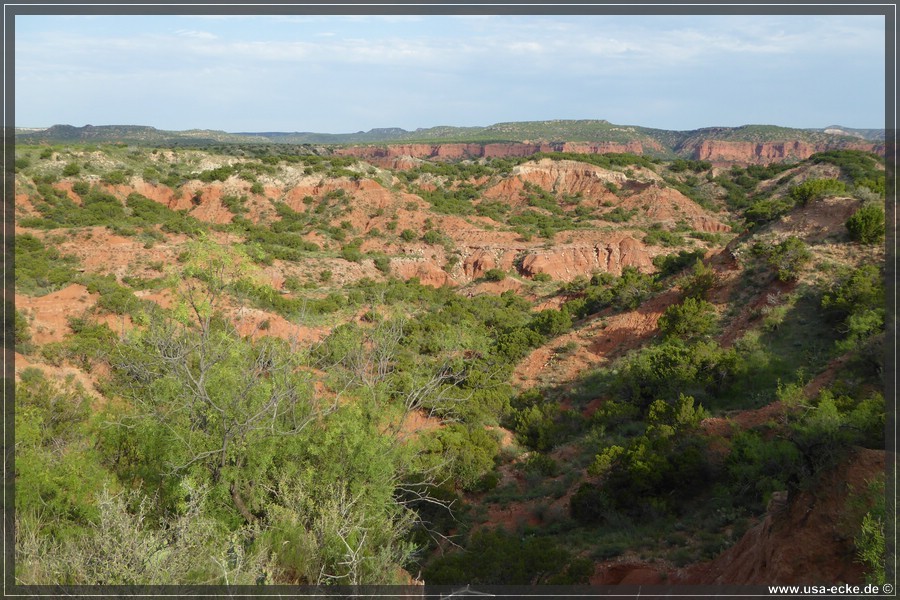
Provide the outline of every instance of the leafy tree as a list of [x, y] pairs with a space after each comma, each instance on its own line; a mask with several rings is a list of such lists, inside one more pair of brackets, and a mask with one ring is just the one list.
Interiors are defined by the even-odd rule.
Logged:
[[315, 403], [308, 388], [307, 377], [298, 371], [303, 354], [292, 352], [277, 339], [264, 338], [257, 342], [244, 341], [219, 316], [226, 289], [247, 271], [247, 257], [204, 240], [193, 243], [184, 271], [187, 278], [177, 290], [181, 297], [174, 319], [155, 316], [145, 330], [135, 331], [113, 361], [121, 380], [123, 392], [138, 409], [137, 421], [167, 442], [159, 461], [160, 477], [192, 473], [213, 485], [226, 485], [235, 508], [247, 522], [256, 518], [244, 498], [252, 473], [268, 467], [274, 457], [271, 441], [298, 434], [328, 408]]
[[20, 582], [27, 584], [109, 585], [234, 584], [253, 585], [268, 568], [265, 555], [248, 556], [242, 544], [251, 536], [248, 529], [229, 535], [202, 510], [204, 490], [192, 490], [187, 504], [179, 513], [167, 519], [153, 517], [149, 508], [153, 499], [142, 495], [138, 490], [114, 494], [104, 487], [97, 495], [97, 524], [82, 535], [56, 543], [42, 535], [40, 523], [26, 517], [19, 519], [20, 549]]
[[94, 496], [98, 489], [113, 482], [112, 475], [102, 467], [88, 437], [91, 426], [91, 399], [82, 386], [70, 379], [59, 383], [52, 381], [38, 368], [29, 368], [22, 371], [21, 380], [16, 387], [16, 411], [15, 415], [16, 437], [15, 459], [16, 507], [19, 516], [41, 530], [41, 535], [60, 541], [77, 535], [97, 518]]
[[[708, 476], [705, 442], [694, 432], [705, 414], [701, 406], [695, 406], [693, 397], [681, 395], [672, 405], [659, 399], [650, 405], [647, 415], [648, 426], [644, 434], [630, 439], [623, 445], [610, 445], [600, 451], [589, 469], [590, 474], [603, 478], [602, 496], [591, 495], [602, 504], [608, 500], [615, 509], [633, 515], [656, 511], [670, 503], [674, 491], [703, 485]], [[580, 507], [586, 517], [593, 519], [597, 515], [588, 507]]]

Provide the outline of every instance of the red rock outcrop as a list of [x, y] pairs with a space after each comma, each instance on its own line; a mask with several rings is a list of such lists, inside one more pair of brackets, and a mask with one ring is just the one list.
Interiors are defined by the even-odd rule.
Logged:
[[405, 280], [415, 277], [419, 279], [421, 284], [436, 287], [442, 287], [446, 285], [452, 286], [457, 284], [449, 275], [432, 261], [421, 259], [398, 259], [396, 258], [391, 261], [391, 272], [396, 276]]
[[835, 149], [852, 149], [884, 154], [884, 145], [865, 142], [846, 142], [823, 144], [816, 144], [799, 141], [761, 142], [752, 142], [714, 140], [702, 140], [681, 150], [690, 150], [693, 159], [715, 162], [754, 164], [766, 164], [790, 159], [803, 160], [815, 153]]
[[471, 253], [466, 255], [462, 262], [462, 267], [464, 275], [469, 278], [474, 279], [480, 277], [488, 270], [497, 268], [506, 271], [512, 268], [519, 249], [518, 248], [485, 246], [485, 247], [471, 249]]
[[551, 248], [534, 248], [526, 250], [521, 262], [520, 272], [527, 276], [533, 276], [539, 273], [545, 273], [558, 280], [569, 281], [580, 275], [589, 275], [594, 272], [607, 272], [620, 275], [624, 267], [633, 266], [644, 272], [651, 272], [655, 269], [652, 264], [652, 256], [642, 243], [627, 235], [618, 239], [592, 244], [564, 244], [556, 245]]
[[[408, 158], [450, 160], [480, 158], [498, 158], [527, 156], [541, 152], [567, 152], [593, 154], [612, 153], [624, 153], [643, 154], [645, 145], [637, 140], [625, 143], [601, 142], [486, 143], [404, 144], [395, 144], [371, 146], [351, 146], [335, 149], [335, 154], [341, 156], [354, 156], [380, 166], [393, 167], [401, 167], [410, 163], [397, 160]], [[662, 146], [648, 142], [648, 147], [659, 151]]]
[[[609, 202], [624, 209], [635, 210], [646, 215], [654, 222], [675, 224], [683, 220], [695, 230], [709, 232], [729, 232], [731, 228], [699, 205], [678, 191], [662, 184], [658, 175], [648, 170], [641, 172], [642, 181], [630, 179], [623, 173], [576, 161], [543, 159], [517, 166], [513, 169], [511, 177], [505, 178], [484, 191], [483, 197], [488, 200], [499, 199], [512, 205], [521, 204], [526, 184], [532, 184], [555, 194], [580, 195], [585, 199], [598, 204]], [[610, 183], [619, 188], [627, 188], [631, 193], [621, 198], [606, 187]]]
[[526, 183], [533, 184], [553, 193], [574, 195], [579, 193], [588, 198], [611, 196], [612, 192], [607, 189], [606, 185], [611, 182], [617, 186], [623, 186], [628, 179], [623, 173], [576, 161], [543, 159], [516, 166], [512, 171], [512, 177], [508, 177], [489, 188], [483, 194], [486, 199], [501, 199], [513, 203], [524, 189]]

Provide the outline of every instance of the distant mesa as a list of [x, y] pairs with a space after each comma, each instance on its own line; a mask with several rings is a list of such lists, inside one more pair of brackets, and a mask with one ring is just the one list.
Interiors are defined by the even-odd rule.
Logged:
[[59, 124], [40, 131], [30, 128], [16, 129], [16, 140], [23, 143], [100, 142], [163, 145], [246, 144], [264, 143], [344, 147], [341, 154], [358, 156], [363, 159], [405, 155], [415, 158], [447, 159], [516, 156], [552, 151], [592, 153], [627, 152], [668, 159], [685, 158], [726, 163], [764, 164], [772, 162], [804, 159], [816, 152], [837, 149], [854, 149], [884, 155], [884, 129], [859, 129], [833, 125], [818, 129], [804, 129], [765, 125], [748, 125], [737, 127], [710, 127], [686, 131], [665, 130], [635, 126], [615, 125], [606, 120], [550, 120], [498, 123], [484, 127], [440, 126], [409, 131], [395, 126], [343, 134], [304, 132], [229, 132], [214, 130], [167, 131], [148, 126], [129, 125], [77, 126]]

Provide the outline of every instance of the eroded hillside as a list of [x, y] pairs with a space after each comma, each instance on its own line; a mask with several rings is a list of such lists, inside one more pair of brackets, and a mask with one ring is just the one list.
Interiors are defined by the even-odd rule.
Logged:
[[[736, 167], [580, 149], [515, 157], [462, 152], [457, 158], [397, 146], [390, 153], [311, 153], [309, 147], [234, 146], [158, 149], [115, 145], [19, 145], [16, 156], [17, 519], [21, 532], [16, 576], [24, 583], [410, 583], [666, 583], [822, 583], [829, 571], [801, 572], [800, 560], [851, 566], [833, 571], [834, 582], [878, 577], [870, 531], [877, 520], [885, 408], [882, 391], [884, 172], [880, 158], [858, 151], [809, 152], [793, 162]], [[848, 493], [828, 491], [856, 463], [867, 465]], [[799, 535], [814, 557], [785, 549]]]

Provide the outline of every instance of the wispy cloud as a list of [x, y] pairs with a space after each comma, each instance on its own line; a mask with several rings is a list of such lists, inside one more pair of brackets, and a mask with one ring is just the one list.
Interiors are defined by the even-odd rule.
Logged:
[[204, 31], [190, 30], [186, 30], [182, 29], [175, 32], [175, 34], [179, 36], [202, 40], [213, 40], [218, 39], [218, 36], [209, 32]]

